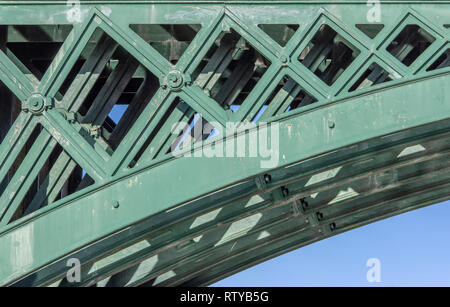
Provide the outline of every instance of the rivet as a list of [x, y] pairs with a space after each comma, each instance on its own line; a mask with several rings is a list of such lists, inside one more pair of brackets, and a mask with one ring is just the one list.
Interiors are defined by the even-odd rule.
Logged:
[[113, 208], [115, 209], [119, 208], [119, 202], [118, 201], [114, 201], [113, 204]]
[[317, 218], [320, 222], [323, 218], [323, 213], [319, 212], [317, 212], [316, 214], [317, 216]]
[[330, 224], [330, 230], [333, 231], [336, 229], [336, 225], [334, 222]]
[[266, 184], [270, 183], [272, 179], [271, 176], [272, 175], [266, 174], [264, 176], [264, 180]]
[[309, 206], [308, 202], [303, 199], [300, 200], [300, 201], [302, 205], [302, 207], [305, 211]]
[[335, 122], [330, 120], [328, 122], [328, 126], [331, 130], [332, 129], [335, 127]]
[[282, 186], [284, 187], [281, 187], [281, 190], [284, 197], [287, 197], [289, 195], [289, 191], [286, 187]]

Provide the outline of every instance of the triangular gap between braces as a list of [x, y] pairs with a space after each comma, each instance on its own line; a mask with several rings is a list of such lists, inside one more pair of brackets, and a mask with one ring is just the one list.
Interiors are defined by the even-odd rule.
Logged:
[[357, 24], [354, 26], [358, 29], [368, 37], [371, 39], [374, 39], [381, 31], [384, 27], [384, 24]]
[[448, 48], [435, 60], [427, 69], [427, 71], [433, 71], [438, 69], [442, 69], [450, 66], [450, 48]]
[[281, 46], [284, 47], [297, 30], [298, 30], [299, 26], [298, 24], [258, 24], [258, 27], [276, 42]]
[[36, 79], [41, 80], [73, 28], [73, 25], [59, 25], [4, 25], [0, 26], [0, 44], [4, 43], [6, 47], [5, 53], [8, 57], [25, 75], [32, 74]]
[[178, 61], [201, 29], [201, 24], [131, 24], [130, 28], [172, 64], [176, 65]]

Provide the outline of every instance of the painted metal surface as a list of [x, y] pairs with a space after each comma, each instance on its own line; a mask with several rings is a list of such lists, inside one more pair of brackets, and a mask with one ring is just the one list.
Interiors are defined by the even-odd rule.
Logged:
[[[371, 20], [374, 6], [364, 1], [0, 1], [0, 117], [0, 285], [67, 286], [206, 285], [282, 253], [377, 220], [447, 199], [449, 195], [449, 140], [450, 4], [446, 1], [380, 1], [380, 20]], [[248, 137], [248, 152], [253, 145], [250, 136], [268, 126], [277, 124], [277, 144], [271, 148], [271, 156], [277, 156], [277, 164], [262, 168], [269, 156], [218, 157], [216, 149]], [[76, 257], [82, 262], [82, 279], [78, 284], [66, 281], [67, 260]], [[227, 136], [228, 122], [255, 123]], [[113, 122], [111, 111], [118, 106], [126, 109], [119, 121]], [[183, 145], [189, 156], [174, 156], [175, 144]], [[173, 123], [185, 122], [181, 135], [172, 133]], [[191, 133], [198, 124], [204, 134]]]

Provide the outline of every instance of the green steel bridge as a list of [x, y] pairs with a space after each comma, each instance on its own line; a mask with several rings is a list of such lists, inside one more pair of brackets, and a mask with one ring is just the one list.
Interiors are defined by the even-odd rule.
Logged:
[[[349, 0], [295, 1], [169, 1], [125, 0], [119, 1], [0, 1], [0, 286], [191, 286], [208, 285], [268, 259], [359, 226], [449, 199], [450, 183], [450, 1]], [[278, 143], [268, 151], [279, 159], [273, 166], [261, 167], [268, 157], [247, 155], [223, 157], [205, 154], [252, 135], [276, 123], [278, 131], [268, 137]], [[81, 263], [81, 280], [71, 283], [66, 274], [74, 257]], [[227, 123], [240, 123], [237, 130], [227, 134]], [[249, 141], [244, 151], [251, 151], [256, 144]], [[177, 133], [172, 127], [178, 123], [185, 123]]]

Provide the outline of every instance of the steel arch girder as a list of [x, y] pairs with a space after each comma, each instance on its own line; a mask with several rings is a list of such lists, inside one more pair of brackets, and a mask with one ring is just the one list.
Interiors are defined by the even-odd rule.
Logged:
[[[76, 254], [72, 256], [78, 258], [83, 262], [82, 275], [82, 283], [59, 283], [61, 282], [52, 283], [52, 286], [77, 286], [90, 285], [97, 280], [101, 280], [110, 275], [108, 272], [117, 272], [125, 269], [124, 274], [121, 272], [113, 276], [114, 278], [114, 285], [138, 285], [141, 283], [138, 277], [142, 275], [142, 271], [145, 273], [148, 269], [148, 263], [155, 259], [154, 256], [163, 256], [159, 259], [167, 259], [168, 257], [164, 252], [160, 255], [161, 251], [166, 250], [168, 245], [169, 249], [174, 249], [179, 255], [173, 259], [169, 259], [171, 264], [168, 268], [172, 267], [176, 264], [177, 270], [186, 266], [192, 266], [193, 263], [201, 266], [203, 262], [198, 262], [198, 257], [188, 257], [192, 260], [187, 262], [185, 261], [177, 262], [177, 259], [185, 260], [183, 253], [186, 249], [181, 246], [186, 246], [186, 238], [188, 239], [199, 234], [204, 233], [208, 234], [211, 230], [207, 229], [216, 223], [219, 225], [213, 227], [220, 228], [228, 228], [232, 220], [233, 226], [237, 218], [237, 222], [244, 217], [256, 214], [268, 206], [275, 207], [280, 205], [268, 203], [270, 204], [266, 205], [263, 203], [255, 205], [256, 204], [251, 205], [251, 208], [243, 209], [242, 212], [235, 216], [227, 218], [221, 213], [229, 211], [230, 207], [233, 207], [235, 202], [238, 206], [240, 202], [247, 205], [248, 201], [240, 200], [216, 204], [220, 201], [217, 197], [210, 199], [210, 205], [203, 208], [200, 206], [194, 205], [195, 203], [190, 203], [176, 210], [171, 210], [170, 213], [162, 213], [153, 217], [145, 222], [140, 224], [147, 224], [147, 234], [140, 234], [136, 228], [144, 228], [141, 226], [136, 225], [123, 231], [122, 233], [128, 234], [129, 240], [139, 240], [141, 238], [140, 242], [134, 243], [131, 241], [127, 242], [128, 247], [127, 247], [120, 251], [94, 263], [89, 263], [89, 261], [86, 257], [86, 251], [81, 254]], [[424, 203], [410, 207], [407, 201], [409, 202], [410, 195], [408, 194], [407, 198], [402, 201], [403, 205], [401, 211], [396, 211], [386, 216], [379, 216], [382, 207], [388, 208], [392, 208], [393, 206], [392, 200], [382, 203], [381, 206], [377, 205], [372, 210], [370, 206], [368, 213], [371, 212], [370, 218], [367, 222], [372, 222], [381, 218], [388, 217], [412, 209], [426, 205], [431, 204], [429, 199]], [[199, 230], [197, 226], [192, 230], [188, 225], [195, 224], [198, 218], [204, 214], [206, 209], [209, 212], [213, 211], [217, 212], [216, 208], [221, 208], [220, 215], [209, 223], [211, 225], [205, 224], [206, 228], [205, 230], [202, 224]], [[352, 228], [345, 227], [343, 230], [341, 226], [334, 232], [323, 232], [321, 237], [317, 230], [327, 230], [329, 221], [325, 220], [323, 225], [314, 226], [312, 230], [316, 233], [316, 240], [324, 239], [328, 236], [345, 231]], [[416, 157], [409, 161], [400, 162], [400, 164], [404, 164], [406, 162], [413, 163], [423, 159], [430, 160], [432, 166], [434, 161], [446, 161], [445, 158], [437, 159], [437, 155], [427, 151], [424, 151], [420, 156], [412, 155]], [[413, 188], [411, 195], [419, 193], [422, 193], [421, 186], [425, 181], [418, 176], [417, 178], [410, 178], [419, 181], [419, 185], [411, 185], [411, 180], [407, 180], [403, 185], [397, 188], [397, 190], [401, 190], [405, 187], [411, 186]], [[194, 218], [183, 222], [177, 221], [172, 220], [167, 216], [176, 212], [178, 216], [185, 220], [187, 216], [194, 215]], [[150, 269], [149, 274], [151, 273], [148, 278], [144, 275], [144, 281], [158, 273], [161, 269], [165, 268], [160, 266], [160, 261], [158, 261], [158, 269]], [[301, 213], [298, 215], [292, 214], [291, 219], [303, 219], [304, 215], [311, 217], [311, 213], [314, 214], [315, 210], [310, 213]], [[443, 131], [449, 129], [439, 130], [437, 125], [433, 127], [439, 132], [435, 133], [434, 142], [440, 142], [441, 138], [435, 138], [445, 132]], [[420, 144], [423, 144], [427, 148], [435, 146], [424, 141], [431, 136], [425, 133]], [[295, 198], [302, 197], [301, 194], [308, 195], [317, 190], [313, 188], [309, 193], [307, 188], [304, 192], [299, 194], [295, 192], [293, 193]], [[412, 139], [402, 145], [404, 148], [416, 143], [419, 135], [416, 136], [414, 143]], [[31, 280], [35, 282], [35, 285], [39, 285], [40, 281], [42, 285], [42, 279], [33, 279], [33, 275], [28, 278], [28, 282]], [[265, 199], [269, 193], [263, 193], [257, 189], [256, 195], [256, 196], [260, 195]], [[298, 235], [299, 237], [297, 241], [304, 243], [304, 233], [300, 232]], [[211, 259], [221, 255], [214, 252], [207, 259], [209, 263]], [[342, 202], [335, 204], [330, 204], [329, 207], [337, 207], [341, 208], [343, 204]], [[184, 224], [188, 226], [184, 231], [178, 229], [177, 222], [181, 226]], [[118, 249], [120, 244], [120, 238], [114, 242], [116, 243], [113, 248]], [[197, 248], [198, 243], [194, 244], [187, 244], [191, 248], [190, 252], [192, 252], [192, 248]], [[191, 209], [191, 213], [185, 212], [179, 212], [182, 208]], [[139, 264], [137, 271], [133, 273], [133, 271], [137, 265], [130, 267], [134, 262]], [[387, 196], [396, 192], [394, 186], [394, 191], [385, 190]], [[333, 183], [326, 180], [322, 183], [325, 187]], [[386, 167], [382, 167], [379, 171], [383, 172], [383, 169], [388, 168], [390, 163], [386, 162]], [[420, 173], [426, 171], [421, 168], [413, 167]], [[285, 217], [280, 216], [280, 222], [287, 221]], [[353, 162], [358, 164], [357, 161], [363, 161], [367, 158], [357, 159]], [[39, 273], [38, 278], [43, 278], [43, 270]], [[360, 202], [361, 206], [367, 202], [363, 198]], [[177, 282], [177, 277], [174, 277], [170, 284]], [[345, 178], [337, 181], [345, 184]], [[448, 194], [448, 189], [440, 192], [441, 194], [444, 193]], [[234, 246], [234, 239], [228, 245]], [[374, 156], [378, 156], [379, 152], [373, 152]], [[63, 268], [62, 278], [65, 276], [64, 267]], [[196, 274], [202, 272], [202, 270], [196, 270]], [[28, 284], [21, 281], [19, 284], [25, 285]], [[195, 255], [203, 250], [196, 250]], [[435, 191], [431, 191], [432, 194], [439, 194]], [[265, 243], [257, 240], [253, 240], [258, 243]], [[64, 265], [66, 260], [59, 261]], [[382, 193], [384, 190], [379, 190], [378, 194]], [[228, 198], [233, 193], [228, 192]], [[312, 174], [306, 175], [306, 172], [304, 177], [308, 177]], [[123, 276], [116, 279], [116, 275]], [[339, 223], [342, 218], [336, 219]], [[297, 245], [295, 245], [300, 248], [303, 244]], [[434, 150], [439, 151], [438, 146]], [[157, 227], [158, 223], [163, 227]], [[157, 242], [150, 238], [156, 238]], [[133, 277], [131, 280], [127, 281], [131, 276]], [[351, 198], [352, 202], [357, 201]], [[279, 254], [283, 252], [279, 251], [276, 253]], [[391, 166], [391, 167], [395, 167], [395, 163]], [[414, 191], [414, 186], [418, 190]], [[245, 195], [246, 190], [242, 190]], [[253, 242], [244, 238], [246, 241]], [[51, 268], [49, 267], [44, 269], [47, 270]], [[180, 246], [181, 250], [177, 251]], [[448, 154], [444, 154], [444, 156], [448, 156]], [[107, 239], [111, 239], [114, 237], [110, 237]], [[142, 237], [146, 238], [142, 241]], [[236, 240], [240, 240], [239, 236]], [[147, 243], [151, 243], [150, 247]], [[431, 176], [431, 173], [426, 176]], [[254, 233], [253, 228], [251, 233]], [[435, 177], [434, 181], [436, 181], [436, 175]], [[358, 222], [359, 226], [362, 224]], [[130, 269], [132, 273], [130, 276]], [[226, 272], [225, 276], [229, 274]], [[396, 146], [399, 147], [400, 143]], [[324, 189], [320, 188], [319, 191]], [[448, 122], [446, 127], [448, 128]], [[448, 149], [448, 146], [444, 147]], [[303, 166], [306, 163], [302, 163]], [[323, 163], [319, 163], [321, 166]], [[299, 173], [303, 173], [300, 170]], [[268, 257], [264, 257], [265, 260]], [[147, 264], [147, 267], [143, 265]], [[235, 192], [239, 194], [236, 190]], [[191, 285], [193, 284], [189, 281]], [[448, 141], [446, 141], [447, 145]], [[356, 215], [357, 211], [355, 211]]]
[[[304, 173], [304, 177], [293, 178], [283, 184], [290, 191], [287, 199], [276, 198], [279, 188], [270, 192], [258, 191], [255, 195], [233, 202], [217, 205], [212, 199], [208, 215], [215, 212], [215, 218], [200, 227], [194, 225], [208, 214], [197, 213], [196, 219], [188, 219], [173, 225], [168, 224], [161, 233], [173, 233], [162, 245], [155, 231], [143, 240], [126, 248], [126, 256], [121, 252], [89, 265], [83, 272], [82, 283], [77, 285], [89, 285], [94, 280], [101, 280], [115, 272], [120, 271], [109, 280], [107, 285], [120, 286], [139, 285], [149, 280], [153, 280], [148, 285], [178, 285], [184, 281], [191, 285], [202, 285], [197, 278], [204, 279], [214, 270], [221, 272], [218, 278], [229, 275], [228, 269], [222, 267], [224, 263], [233, 264], [236, 252], [242, 255], [237, 258], [247, 258], [248, 252], [256, 247], [267, 255], [263, 259], [271, 258], [271, 241], [284, 239], [277, 234], [282, 229], [286, 233], [295, 232], [299, 247], [374, 221], [430, 204], [440, 197], [448, 195], [448, 134], [441, 130], [435, 134], [432, 141], [425, 141], [430, 137], [423, 134], [420, 142], [426, 149], [415, 154], [399, 155], [406, 148], [413, 148], [405, 142], [399, 151], [400, 145], [373, 152], [372, 159], [362, 157], [340, 168], [336, 174], [336, 168], [313, 175]], [[244, 227], [239, 234], [230, 235], [228, 231], [238, 224], [259, 216], [259, 221], [249, 229]], [[306, 209], [302, 208], [300, 200], [311, 194], [319, 194], [319, 198], [307, 198], [307, 202], [311, 202], [311, 206]], [[176, 271], [169, 282], [155, 283], [155, 278]], [[324, 212], [325, 218], [317, 223], [315, 219], [315, 212]], [[340, 193], [350, 186], [360, 193], [344, 193], [345, 197]], [[277, 249], [277, 255], [291, 249], [290, 245], [281, 250]], [[318, 176], [322, 177], [316, 184], [312, 184], [311, 179]], [[340, 201], [328, 201], [336, 195], [340, 195]], [[328, 227], [332, 222], [338, 225], [333, 231]], [[378, 160], [385, 163], [366, 163], [370, 160]], [[389, 183], [383, 183], [382, 177], [388, 177]], [[232, 214], [235, 207], [239, 208], [236, 214]], [[155, 216], [155, 221], [162, 218], [162, 216]], [[355, 171], [348, 174], [349, 167]], [[337, 212], [330, 216], [330, 210]], [[249, 263], [259, 263], [257, 259]], [[105, 268], [105, 262], [111, 264]], [[151, 246], [144, 246], [147, 241]], [[215, 245], [208, 245], [208, 241]], [[313, 239], [309, 238], [312, 233]]]
[[[303, 187], [308, 179], [321, 174], [329, 174], [316, 184], [308, 185], [306, 189], [302, 188], [298, 191], [294, 188], [289, 199], [293, 198], [297, 200], [321, 191], [344, 184], [362, 177], [373, 177], [377, 172], [394, 171], [399, 167], [415, 169], [417, 174], [424, 173], [426, 169], [414, 167], [417, 162], [431, 160], [437, 163], [445, 160], [448, 155], [448, 139], [450, 128], [448, 120], [394, 134], [383, 138], [379, 138], [301, 162], [287, 168], [279, 169], [270, 173], [273, 177], [273, 184], [261, 188], [259, 177], [209, 195], [198, 200], [189, 202], [175, 210], [165, 211], [126, 229], [78, 252], [65, 257], [20, 281], [14, 285], [44, 285], [55, 279], [64, 277], [67, 269], [65, 264], [70, 257], [77, 257], [83, 265], [81, 283], [63, 283], [56, 281], [52, 286], [62, 285], [75, 286], [89, 285], [108, 276], [131, 266], [140, 262], [147, 263], [152, 259], [146, 259], [168, 248], [177, 248], [185, 244], [187, 239], [210, 232], [211, 227], [221, 228], [242, 218], [259, 212], [269, 207], [279, 206], [281, 202], [286, 203], [286, 197], [280, 197], [280, 187], [284, 184], [291, 189], [299, 181]], [[413, 148], [419, 143], [428, 149], [399, 159], [401, 153], [407, 148]], [[197, 220], [219, 210], [220, 216], [201, 226], [193, 227]], [[325, 230], [319, 240], [333, 234], [327, 229], [329, 221], [325, 220], [325, 224], [313, 228]], [[342, 176], [341, 171], [336, 175], [335, 168], [346, 169], [350, 166], [356, 166], [353, 177], [348, 171]], [[323, 208], [315, 206], [300, 214], [314, 218], [314, 212]], [[338, 202], [325, 207], [341, 207], [342, 203]], [[229, 217], [229, 212], [223, 217], [223, 213], [231, 210], [237, 212]], [[138, 282], [134, 276], [144, 270], [140, 269], [133, 274], [134, 283]], [[127, 276], [131, 268], [124, 271], [118, 274]], [[365, 161], [378, 160], [374, 165], [365, 163]], [[377, 220], [379, 209], [375, 209], [373, 215]], [[270, 201], [257, 202], [261, 197]], [[397, 185], [396, 189], [401, 191], [403, 187]], [[412, 180], [406, 180], [406, 185], [410, 184]], [[299, 216], [298, 210], [293, 219]], [[416, 181], [421, 179], [413, 176]], [[111, 250], [117, 251], [110, 255]], [[232, 209], [237, 206], [238, 211]], [[116, 285], [118, 281], [114, 275]], [[362, 169], [359, 165], [365, 165]], [[246, 207], [251, 204], [251, 208]]]
[[[3, 285], [9, 284], [64, 256], [126, 228], [155, 214], [261, 174], [266, 172], [260, 168], [261, 158], [184, 158], [172, 159], [149, 168], [142, 168], [132, 175], [123, 177], [98, 188], [88, 190], [82, 198], [70, 199], [62, 205], [31, 215], [20, 223], [13, 223], [0, 234], [0, 262], [9, 264], [0, 272], [0, 280]], [[280, 162], [276, 168], [281, 168], [330, 151], [415, 127], [448, 119], [450, 109], [448, 92], [434, 90], [438, 88], [445, 88], [450, 79], [448, 72], [403, 85], [386, 88], [381, 91], [346, 100], [328, 104], [311, 112], [300, 113], [294, 112], [280, 121], [279, 142]], [[112, 206], [114, 201], [119, 201], [120, 207], [116, 209]], [[335, 124], [332, 129], [328, 124], [331, 119]], [[210, 176], [211, 169], [216, 169], [215, 176]], [[170, 188], [177, 183], [178, 189]]]
[[[240, 236], [225, 237], [220, 229], [231, 229], [235, 224], [273, 210], [281, 206], [286, 208], [275, 223], [282, 224], [292, 219], [302, 221], [304, 226], [305, 218], [315, 220], [314, 214], [325, 207], [345, 209], [347, 200], [313, 207], [305, 211], [301, 208], [295, 209], [299, 200], [311, 194], [322, 194], [332, 187], [338, 187], [363, 178], [376, 178], [385, 173], [395, 175], [400, 167], [403, 175], [385, 188], [350, 196], [350, 203], [364, 208], [354, 211], [357, 216], [359, 211], [364, 210], [366, 219], [343, 227], [342, 223], [353, 219], [352, 215], [346, 214], [329, 217], [318, 223], [313, 223], [298, 234], [298, 241], [305, 243], [305, 230], [314, 233], [316, 241], [370, 222], [430, 204], [437, 199], [436, 195], [448, 195], [448, 189], [439, 182], [447, 178], [446, 169], [439, 169], [448, 163], [448, 140], [449, 122], [445, 121], [435, 125], [423, 127], [398, 134], [392, 135], [385, 139], [383, 148], [377, 148], [376, 142], [362, 143], [358, 147], [368, 146], [373, 152], [370, 158], [354, 146], [339, 151], [340, 161], [346, 161], [340, 169], [347, 169], [351, 165], [356, 165], [356, 176], [349, 178], [350, 174], [336, 175], [336, 154], [331, 153], [290, 167], [289, 172], [281, 173], [287, 169], [280, 169], [273, 173], [278, 183], [262, 190], [257, 183], [258, 179], [240, 184], [235, 191], [223, 190], [222, 199], [216, 192], [202, 200], [191, 202], [175, 210], [155, 215], [150, 219], [126, 229], [121, 234], [135, 241], [129, 241], [117, 252], [97, 261], [93, 260], [95, 252], [91, 254], [91, 261], [85, 257], [87, 253], [72, 255], [82, 260], [82, 283], [54, 282], [51, 286], [78, 286], [91, 285], [98, 281], [105, 285], [104, 278], [113, 274], [113, 286], [138, 285], [153, 277], [162, 276], [171, 268], [182, 269], [186, 267], [194, 267], [194, 277], [202, 272], [203, 261], [199, 262], [197, 254], [203, 259], [206, 251], [209, 255], [206, 260], [211, 263], [222, 254], [216, 253], [214, 247], [206, 249], [198, 246], [205, 236], [219, 231], [219, 236], [214, 236], [212, 243], [226, 242], [232, 249], [238, 242], [242, 250], [241, 238], [252, 245], [265, 244], [259, 240], [259, 236], [249, 240], [245, 232]], [[305, 189], [293, 190], [288, 198], [280, 197], [280, 186], [283, 182], [289, 189], [299, 182], [302, 187], [307, 182], [301, 178], [314, 178], [319, 174], [328, 174], [316, 184], [308, 185]], [[418, 205], [412, 201], [416, 194], [423, 194], [429, 187], [430, 181], [439, 185], [427, 192], [433, 197]], [[407, 153], [406, 157], [399, 158], [406, 148], [413, 148], [419, 140], [428, 150], [420, 151], [416, 154]], [[405, 187], [411, 191], [401, 202], [401, 206], [393, 206], [392, 196], [405, 191]], [[250, 229], [252, 234], [267, 234], [266, 227], [270, 227], [271, 223]], [[216, 217], [207, 223], [198, 225], [197, 221], [213, 213]], [[362, 161], [375, 160], [386, 161], [381, 165], [370, 167]], [[160, 256], [170, 263], [154, 265], [155, 258]], [[329, 224], [335, 220], [339, 224], [337, 229], [330, 231]], [[177, 274], [169, 284], [180, 284], [180, 276]], [[19, 283], [25, 284], [31, 280], [39, 284], [37, 279], [32, 280], [33, 274]], [[113, 247], [118, 251], [121, 239], [117, 239]], [[362, 153], [357, 157], [351, 156], [351, 151]], [[372, 199], [381, 198], [385, 200], [378, 204]], [[170, 256], [165, 253], [168, 249], [176, 253]], [[44, 270], [51, 271], [53, 264]], [[416, 166], [422, 162], [426, 162], [424, 166]], [[296, 177], [293, 168], [301, 176]], [[194, 241], [190, 238], [196, 238], [201, 241]], [[438, 171], [433, 171], [438, 164]], [[102, 253], [97, 249], [97, 256]], [[396, 141], [404, 139], [401, 144]], [[254, 194], [248, 194], [251, 189]]]

